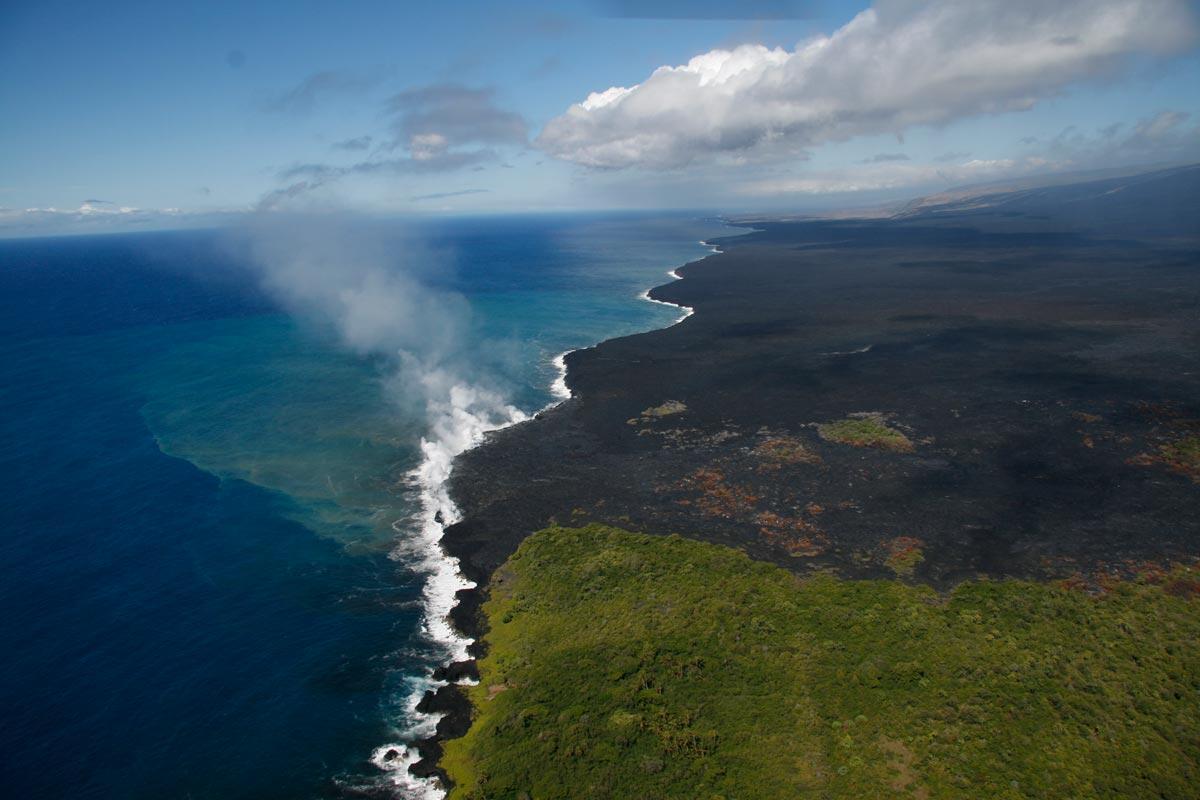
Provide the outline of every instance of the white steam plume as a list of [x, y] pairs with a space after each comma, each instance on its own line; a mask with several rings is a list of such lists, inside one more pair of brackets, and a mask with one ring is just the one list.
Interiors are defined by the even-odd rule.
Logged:
[[[346, 347], [359, 354], [380, 359], [388, 373], [386, 384], [394, 398], [424, 415], [426, 431], [420, 442], [421, 463], [408, 474], [409, 485], [419, 499], [419, 512], [411, 519], [396, 521], [398, 540], [393, 556], [425, 572], [423, 633], [445, 660], [465, 659], [470, 642], [453, 630], [448, 618], [457, 591], [471, 586], [439, 545], [445, 526], [457, 520], [458, 513], [448, 494], [447, 483], [455, 456], [478, 443], [486, 432], [526, 418], [496, 390], [467, 378], [476, 362], [466, 348], [470, 309], [462, 295], [432, 286], [449, 260], [391, 227], [338, 215], [293, 215], [262, 214], [247, 233], [251, 258], [261, 271], [264, 288], [297, 319], [328, 327]], [[405, 797], [441, 797], [442, 791], [434, 784], [414, 778], [406, 769], [418, 756], [400, 743], [379, 747], [370, 759], [387, 772]], [[414, 684], [407, 706], [417, 721], [403, 734], [408, 739], [432, 735], [439, 717], [415, 715], [416, 702], [434, 683], [431, 678]], [[387, 757], [392, 750], [403, 753], [400, 757]]]

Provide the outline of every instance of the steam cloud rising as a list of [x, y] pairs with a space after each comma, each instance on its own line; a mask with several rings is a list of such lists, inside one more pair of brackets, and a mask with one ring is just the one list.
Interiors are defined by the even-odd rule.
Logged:
[[495, 390], [475, 385], [465, 377], [474, 373], [476, 362], [467, 346], [470, 308], [461, 294], [435, 286], [448, 257], [424, 246], [417, 238], [345, 215], [263, 214], [256, 218], [247, 232], [251, 258], [261, 272], [262, 285], [283, 307], [299, 319], [328, 328], [346, 348], [358, 354], [378, 358], [387, 365], [392, 396], [400, 402], [423, 404], [431, 431], [457, 438], [447, 422], [467, 413], [478, 416], [481, 426], [496, 425], [510, 421], [517, 412]]
[[[448, 618], [457, 591], [470, 586], [439, 546], [444, 525], [454, 522], [458, 514], [447, 492], [447, 482], [454, 457], [480, 441], [486, 431], [519, 421], [525, 416], [497, 391], [468, 379], [476, 360], [468, 347], [469, 306], [461, 295], [432, 286], [433, 268], [445, 264], [445, 259], [411, 239], [404, 240], [369, 223], [347, 217], [261, 214], [247, 233], [251, 258], [261, 271], [262, 284], [277, 301], [299, 319], [326, 326], [353, 352], [381, 360], [393, 398], [424, 415], [427, 430], [420, 442], [421, 462], [408, 476], [421, 504], [414, 519], [400, 521], [395, 556], [426, 572], [424, 634], [448, 661], [464, 659], [468, 642], [451, 627]], [[405, 796], [431, 798], [442, 796], [435, 786], [412, 777], [407, 768], [419, 756], [401, 744], [385, 744], [377, 749], [371, 760], [387, 772]], [[414, 725], [403, 735], [406, 740], [431, 735], [438, 717], [416, 714], [415, 707], [432, 680], [415, 684], [407, 703]], [[404, 758], [388, 759], [384, 754], [395, 748], [404, 751]]]

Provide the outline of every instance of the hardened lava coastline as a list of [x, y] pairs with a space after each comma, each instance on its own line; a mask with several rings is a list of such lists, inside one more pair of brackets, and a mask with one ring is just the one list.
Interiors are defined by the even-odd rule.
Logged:
[[[674, 533], [730, 546], [801, 573], [822, 569], [844, 578], [898, 577], [943, 589], [974, 576], [1070, 579], [1083, 586], [1195, 558], [1200, 545], [1200, 217], [1200, 168], [1188, 167], [1142, 176], [921, 206], [882, 220], [744, 220], [755, 232], [718, 241], [723, 251], [679, 269], [682, 280], [652, 289], [651, 298], [694, 308], [696, 313], [674, 327], [608, 341], [566, 357], [572, 398], [527, 422], [499, 431], [458, 459], [450, 488], [463, 517], [447, 530], [442, 544], [480, 588], [460, 593], [455, 625], [478, 639], [484, 632], [478, 608], [489, 577], [530, 533], [548, 526], [596, 522], [651, 533]], [[428, 708], [447, 711], [437, 738], [461, 736], [471, 721], [468, 702], [451, 686], [427, 698]], [[435, 775], [439, 744], [426, 741], [418, 771]], [[448, 667], [450, 677], [474, 670], [466, 663]]]

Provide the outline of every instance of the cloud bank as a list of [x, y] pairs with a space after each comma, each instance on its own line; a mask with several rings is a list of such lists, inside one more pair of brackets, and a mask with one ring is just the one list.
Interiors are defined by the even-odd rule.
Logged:
[[382, 137], [365, 135], [333, 143], [333, 149], [345, 152], [371, 152], [353, 164], [304, 163], [294, 164], [279, 171], [277, 177], [288, 185], [266, 194], [259, 203], [259, 209], [279, 208], [328, 184], [346, 177], [381, 175], [423, 175], [448, 172], [499, 160], [497, 149], [521, 149], [528, 145], [528, 127], [522, 115], [498, 106], [495, 102], [495, 89], [490, 87], [475, 88], [453, 83], [440, 83], [408, 89], [391, 96], [386, 103], [383, 112], [388, 121], [388, 134]]
[[405, 146], [415, 160], [435, 159], [454, 147], [484, 144], [506, 144], [524, 146], [527, 135], [526, 123], [519, 114], [499, 108], [494, 103], [494, 90], [490, 88], [473, 88], [457, 84], [445, 83], [406, 90], [395, 95], [388, 101], [388, 111], [395, 116], [393, 125], [396, 136], [392, 146]]
[[940, 189], [1027, 176], [1121, 166], [1178, 163], [1200, 159], [1200, 125], [1191, 124], [1189, 114], [1165, 109], [1128, 127], [1118, 122], [1089, 133], [1072, 125], [1045, 141], [1030, 136], [1021, 140], [1025, 151], [1008, 158], [970, 158], [968, 153], [947, 153], [925, 164], [883, 153], [848, 167], [807, 172], [801, 176], [782, 174], [735, 184], [732, 191], [745, 195], [816, 195]]
[[701, 53], [682, 66], [662, 66], [641, 84], [595, 92], [546, 124], [535, 144], [555, 157], [589, 167], [672, 169], [703, 159], [728, 158], [735, 160], [802, 155], [806, 148], [863, 135], [897, 133], [912, 126], [942, 124], [966, 116], [1028, 109], [1074, 82], [1109, 75], [1138, 55], [1165, 56], [1186, 48], [1196, 40], [1196, 21], [1185, 0], [932, 0], [882, 0], [831, 35], [814, 37], [790, 51], [753, 44]]

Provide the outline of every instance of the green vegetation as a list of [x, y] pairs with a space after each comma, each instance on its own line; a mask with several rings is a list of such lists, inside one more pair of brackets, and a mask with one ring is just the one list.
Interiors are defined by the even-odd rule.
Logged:
[[644, 410], [639, 417], [635, 417], [627, 420], [627, 424], [632, 425], [636, 425], [665, 417], [682, 413], [687, 411], [687, 407], [684, 403], [674, 400], [669, 400], [658, 406], [651, 407]]
[[818, 432], [827, 441], [861, 447], [870, 447], [901, 452], [911, 452], [914, 448], [913, 443], [901, 432], [887, 425], [883, 415], [874, 413], [853, 414], [842, 420], [819, 425]]
[[641, 416], [629, 417], [631, 418], [625, 421], [625, 425], [640, 425], [644, 422], [652, 422], [674, 414], [683, 414], [688, 408], [685, 404], [678, 401], [668, 401], [661, 405], [655, 405], [643, 411]]
[[1196, 482], [1200, 482], [1200, 436], [1189, 436], [1161, 446], [1162, 459], [1174, 470], [1190, 477]]
[[643, 411], [642, 415], [648, 417], [661, 417], [686, 412], [687, 406], [680, 401], [670, 400], [656, 407], [649, 408]]
[[470, 690], [478, 714], [467, 737], [449, 743], [443, 763], [456, 784], [452, 798], [831, 798], [1191, 798], [1200, 780], [1200, 610], [1194, 574], [1185, 569], [1141, 581], [1116, 583], [1101, 597], [1059, 585], [1012, 581], [966, 583], [947, 596], [896, 581], [843, 581], [823, 574], [806, 579], [717, 545], [593, 526], [579, 529], [552, 528], [533, 535], [495, 576], [485, 611], [492, 625], [479, 685]]

